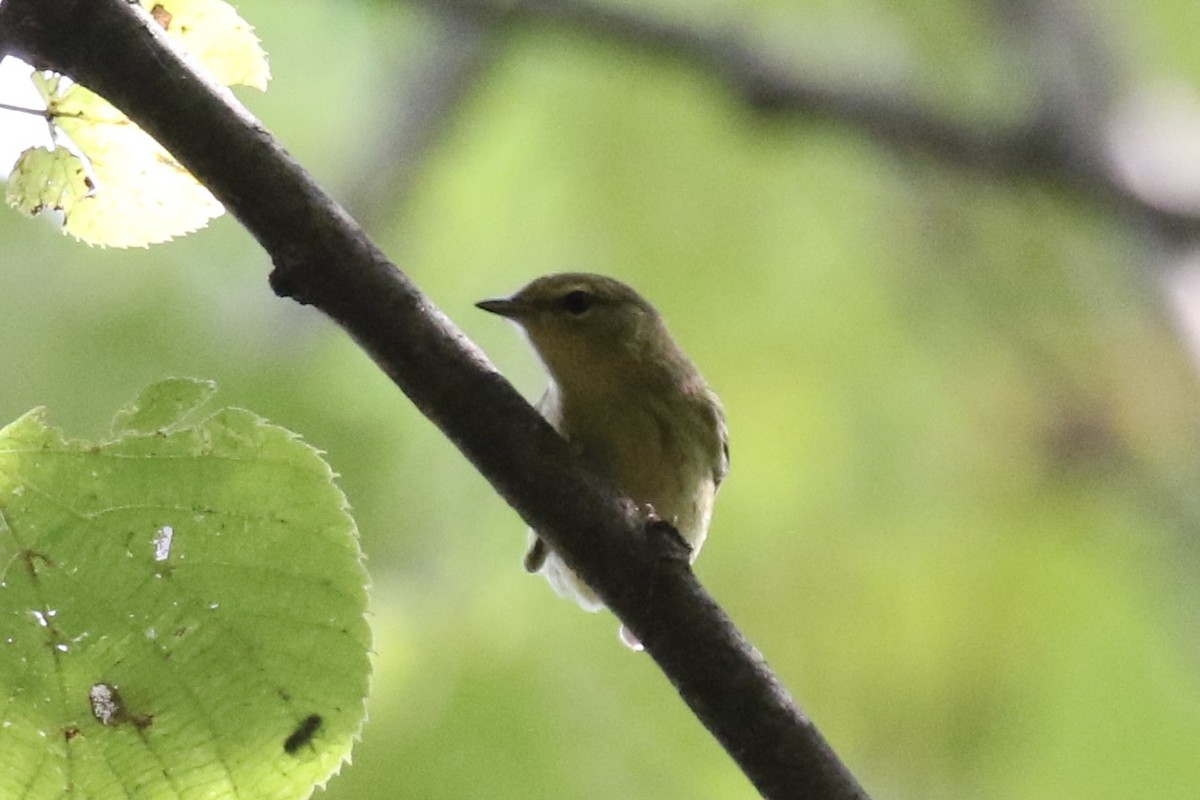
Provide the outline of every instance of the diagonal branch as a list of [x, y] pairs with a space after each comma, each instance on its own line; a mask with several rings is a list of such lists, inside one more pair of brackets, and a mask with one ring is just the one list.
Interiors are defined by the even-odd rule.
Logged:
[[527, 522], [537, 528], [634, 632], [695, 713], [732, 756], [763, 795], [770, 798], [866, 798], [866, 794], [768, 668], [763, 659], [704, 590], [668, 538], [647, 529], [634, 505], [576, 463], [565, 443], [464, 336], [384, 255], [244, 108], [181, 62], [140, 7], [125, 0], [6, 0], [0, 6], [0, 24], [8, 51], [33, 65], [65, 73], [120, 107], [208, 186], [269, 253], [275, 266], [270, 279], [276, 293], [319, 308], [349, 333], [428, 418], [432, 419]]

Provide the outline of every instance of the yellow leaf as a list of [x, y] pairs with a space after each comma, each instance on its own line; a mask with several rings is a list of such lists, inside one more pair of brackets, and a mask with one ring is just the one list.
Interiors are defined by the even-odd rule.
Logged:
[[[55, 129], [57, 142], [69, 138], [69, 146], [25, 151], [14, 168], [5, 196], [9, 203], [30, 216], [50, 210], [62, 211], [64, 231], [89, 244], [123, 247], [146, 246], [200, 229], [224, 209], [168, 152], [107, 101], [87, 89], [53, 73], [34, 73], [33, 80], [46, 103], [46, 115]], [[270, 76], [266, 57], [250, 26], [223, 0], [141, 0], [155, 22], [165, 30], [168, 38], [225, 85], [242, 84], [264, 89]]]
[[35, 75], [35, 82], [46, 101], [48, 113], [57, 128], [69, 138], [86, 163], [72, 150], [60, 146], [51, 151], [40, 149], [27, 151], [17, 163], [7, 191], [8, 202], [31, 215], [50, 208], [64, 212], [64, 231], [89, 244], [120, 247], [141, 246], [161, 242], [198, 229], [223, 212], [222, 205], [156, 142], [104, 99], [83, 87], [55, 76]]
[[170, 39], [179, 45], [211, 72], [217, 80], [226, 85], [245, 85], [264, 90], [270, 76], [266, 56], [251, 26], [243, 20], [231, 6], [221, 0], [141, 0], [142, 4], [165, 31]]

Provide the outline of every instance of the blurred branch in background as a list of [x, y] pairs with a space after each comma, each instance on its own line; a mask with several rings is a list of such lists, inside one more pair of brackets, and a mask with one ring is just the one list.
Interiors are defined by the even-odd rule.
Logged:
[[480, 78], [499, 55], [502, 28], [551, 26], [681, 61], [724, 82], [740, 101], [760, 113], [843, 123], [901, 154], [931, 158], [944, 165], [1005, 181], [1034, 181], [1064, 187], [1110, 212], [1147, 239], [1149, 254], [1140, 264], [1165, 277], [1163, 289], [1195, 361], [1200, 362], [1200, 303], [1183, 287], [1196, 285], [1200, 258], [1200, 101], [1193, 90], [1162, 92], [1140, 86], [1123, 93], [1127, 79], [1108, 32], [1092, 8], [1040, 0], [989, 0], [981, 6], [1007, 34], [1014, 77], [1022, 72], [1030, 77], [1030, 113], [1020, 122], [989, 126], [947, 116], [914, 92], [810, 78], [787, 69], [738, 30], [706, 30], [692, 24], [591, 0], [414, 0], [430, 10], [436, 36], [406, 81], [408, 89], [395, 92], [383, 151], [373, 156], [350, 202], [362, 219], [403, 207], [422, 162]]
[[1138, 266], [1149, 266], [1162, 281], [1161, 288], [1175, 317], [1181, 337], [1196, 364], [1200, 364], [1200, 229], [1195, 223], [1200, 219], [1200, 96], [1192, 89], [1165, 91], [1160, 87], [1140, 85], [1123, 92], [1130, 79], [1116, 51], [1115, 42], [1091, 8], [1044, 0], [990, 0], [998, 19], [1013, 36], [1013, 61], [1027, 66], [1034, 75], [1035, 114], [1029, 126], [1059, 141], [1058, 152], [1067, 168], [1092, 179], [1078, 184], [1084, 195], [1119, 198], [1115, 209], [1132, 228], [1145, 235], [1146, 255]]
[[1188, 208], [1168, 207], [1138, 191], [1116, 170], [1105, 145], [1108, 114], [1115, 78], [1100, 35], [1083, 10], [1066, 5], [1015, 0], [996, 0], [998, 15], [1025, 40], [1023, 47], [1040, 75], [1038, 112], [1016, 125], [986, 127], [951, 118], [933, 109], [914, 94], [901, 94], [887, 88], [815, 80], [788, 70], [737, 31], [707, 31], [690, 24], [590, 0], [414, 0], [440, 13], [455, 11], [489, 25], [548, 25], [679, 60], [722, 80], [745, 103], [761, 113], [838, 121], [901, 151], [931, 157], [952, 167], [975, 171], [1006, 180], [1038, 180], [1067, 186], [1135, 222], [1148, 224], [1165, 236], [1190, 240], [1200, 235], [1200, 203]]
[[378, 126], [377, 146], [349, 182], [350, 189], [347, 204], [353, 215], [369, 229], [402, 213], [430, 150], [435, 147], [452, 123], [455, 114], [497, 55], [496, 37], [492, 27], [476, 15], [465, 14], [455, 9], [437, 9], [426, 20], [429, 31], [416, 54], [391, 52], [397, 59], [388, 71], [397, 80], [394, 89], [379, 99], [387, 113]]
[[[787, 69], [738, 30], [707, 30], [692, 24], [592, 0], [414, 0], [440, 15], [454, 14], [458, 26], [473, 18], [480, 37], [482, 28], [550, 26], [680, 61], [721, 80], [743, 103], [762, 114], [839, 122], [902, 154], [924, 157], [951, 167], [1005, 182], [1033, 182], [1064, 188], [1112, 214], [1144, 239], [1146, 256], [1132, 268], [1148, 267], [1163, 279], [1161, 287], [1196, 363], [1200, 365], [1200, 301], [1184, 288], [1200, 281], [1200, 101], [1193, 89], [1169, 93], [1129, 84], [1104, 25], [1091, 7], [1040, 0], [990, 0], [985, 6], [1009, 35], [1012, 75], [1032, 74], [1030, 113], [1017, 123], [984, 125], [943, 114], [915, 92], [812, 78]], [[461, 82], [445, 103], [429, 103], [448, 116], [464, 92]], [[429, 142], [414, 136], [402, 163], [409, 164]]]
[[1042, 136], [1059, 141], [1057, 149], [1065, 159], [1084, 172], [1103, 173], [1106, 169], [1105, 120], [1116, 98], [1119, 70], [1114, 53], [1097, 20], [1076, 5], [1042, 0], [988, 0], [998, 21], [1010, 40], [1009, 62], [1030, 74], [1033, 113], [1026, 126], [1040, 132]]

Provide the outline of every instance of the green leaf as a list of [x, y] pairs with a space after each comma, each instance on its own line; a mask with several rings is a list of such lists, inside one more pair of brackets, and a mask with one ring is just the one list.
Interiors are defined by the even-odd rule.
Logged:
[[46, 210], [61, 211], [72, 208], [80, 200], [90, 194], [94, 187], [85, 165], [78, 157], [64, 148], [48, 149], [39, 147], [26, 150], [22, 153], [13, 169], [6, 190], [6, 200], [10, 205], [29, 216], [34, 216]]
[[369, 671], [365, 578], [355, 527], [327, 464], [295, 435], [241, 409], [225, 409], [189, 423], [213, 385], [197, 381], [171, 381], [151, 387], [112, 424], [117, 437], [97, 444], [68, 439], [35, 409], [0, 432], [0, 797], [45, 798], [303, 798], [337, 771], [361, 728]]
[[212, 398], [216, 391], [215, 382], [190, 379], [168, 379], [148, 387], [136, 401], [119, 410], [113, 420], [112, 431], [115, 436], [124, 433], [135, 434], [169, 430], [182, 424], [191, 414]]

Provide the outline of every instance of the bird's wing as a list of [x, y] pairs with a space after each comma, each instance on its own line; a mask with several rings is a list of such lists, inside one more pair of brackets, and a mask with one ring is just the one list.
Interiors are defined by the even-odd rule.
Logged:
[[[549, 548], [543, 540], [531, 528], [528, 548], [523, 561], [526, 572], [535, 573], [541, 570], [549, 554]], [[558, 410], [557, 395], [553, 392], [553, 383], [534, 406], [557, 430], [559, 413]]]
[[721, 455], [713, 470], [714, 488], [719, 487], [728, 473], [730, 465], [730, 454], [728, 429], [723, 409], [719, 401], [717, 401], [714, 394], [714, 408], [721, 449]]

